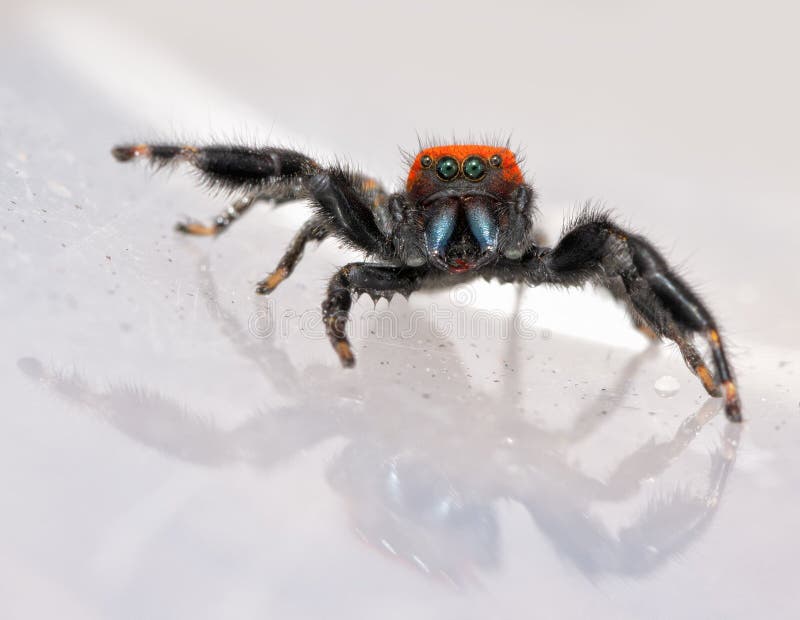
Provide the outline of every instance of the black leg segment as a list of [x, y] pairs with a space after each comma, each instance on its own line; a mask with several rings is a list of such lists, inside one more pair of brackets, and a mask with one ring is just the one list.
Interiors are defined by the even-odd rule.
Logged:
[[385, 252], [389, 245], [389, 241], [380, 231], [368, 199], [361, 187], [359, 177], [338, 169], [317, 173], [309, 179], [307, 186], [317, 213], [327, 221], [331, 230], [336, 231], [340, 239], [360, 249], [376, 254]]
[[179, 232], [192, 235], [205, 236], [216, 236], [227, 230], [232, 223], [242, 217], [257, 202], [261, 201], [270, 202], [275, 206], [303, 198], [306, 194], [300, 179], [292, 182], [272, 182], [263, 189], [236, 200], [220, 213], [208, 224], [194, 220], [181, 221], [176, 224], [175, 229]]
[[270, 294], [282, 282], [291, 275], [302, 256], [306, 244], [311, 241], [322, 241], [329, 235], [325, 226], [325, 222], [322, 218], [315, 216], [308, 220], [300, 229], [292, 240], [276, 268], [272, 273], [257, 284], [256, 290], [257, 294]]
[[351, 367], [356, 363], [346, 332], [346, 328], [353, 295], [368, 294], [374, 299], [381, 298], [391, 299], [397, 293], [407, 296], [412, 292], [419, 289], [422, 279], [421, 272], [415, 269], [362, 263], [352, 263], [341, 268], [330, 281], [326, 298], [322, 305], [322, 312], [327, 334], [344, 367]]
[[219, 145], [206, 147], [150, 144], [119, 145], [112, 149], [113, 156], [119, 161], [123, 162], [135, 159], [147, 159], [159, 167], [180, 162], [186, 162], [198, 169], [202, 178], [210, 187], [231, 190], [243, 189], [255, 190], [274, 180], [312, 175], [321, 168], [311, 159], [298, 152], [286, 149]]
[[201, 146], [189, 146], [154, 144], [132, 144], [116, 146], [112, 150], [113, 157], [122, 162], [138, 159], [148, 160], [158, 167], [184, 162], [194, 167], [205, 184], [211, 188], [246, 192], [250, 195], [235, 203], [218, 216], [212, 224], [189, 222], [178, 224], [178, 231], [199, 235], [217, 235], [259, 199], [269, 199], [279, 203], [298, 198], [310, 200], [318, 215], [325, 222], [326, 228], [347, 244], [369, 253], [386, 256], [393, 254], [391, 242], [379, 228], [376, 218], [385, 212], [386, 192], [377, 181], [361, 173], [337, 166], [325, 169], [307, 156], [292, 150], [268, 147], [256, 148], [223, 145]]
[[[603, 213], [589, 213], [581, 218], [564, 236], [557, 246], [540, 257], [541, 279], [547, 282], [570, 285], [592, 281], [610, 288], [615, 296], [625, 302], [632, 312], [635, 321], [645, 325], [656, 334], [673, 340], [678, 344], [686, 362], [712, 395], [719, 395], [721, 386], [725, 400], [726, 416], [733, 421], [741, 421], [741, 405], [734, 379], [716, 323], [710, 313], [692, 290], [669, 266], [658, 251], [642, 237], [628, 233], [615, 225]], [[697, 334], [709, 343], [715, 374], [714, 378], [689, 340]]]
[[258, 199], [258, 195], [252, 195], [237, 200], [230, 205], [222, 212], [214, 218], [213, 222], [206, 224], [194, 220], [190, 220], [179, 222], [175, 225], [175, 229], [179, 232], [192, 235], [205, 236], [215, 236], [225, 231], [233, 221], [237, 219], [247, 212], [250, 208]]

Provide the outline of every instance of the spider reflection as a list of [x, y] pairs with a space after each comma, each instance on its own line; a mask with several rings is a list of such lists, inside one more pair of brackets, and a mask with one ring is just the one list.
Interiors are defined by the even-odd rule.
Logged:
[[[502, 561], [500, 500], [521, 505], [559, 553], [589, 578], [607, 574], [640, 576], [651, 572], [698, 539], [711, 523], [735, 460], [740, 425], [726, 424], [723, 436], [712, 453], [705, 483], [697, 490], [676, 490], [647, 501], [633, 521], [614, 531], [603, 522], [601, 505], [621, 503], [643, 496], [643, 482], [659, 478], [675, 462], [720, 408], [710, 399], [682, 423], [670, 441], [649, 441], [623, 459], [603, 480], [588, 475], [566, 458], [565, 447], [591, 438], [613, 414], [621, 397], [613, 396], [602, 404], [608, 415], [597, 416], [598, 402], [589, 404], [570, 430], [547, 430], [513, 415], [514, 388], [496, 395], [473, 389], [469, 408], [434, 416], [420, 398], [394, 398], [388, 412], [386, 387], [366, 376], [349, 383], [320, 363], [297, 369], [285, 352], [249, 334], [246, 326], [220, 303], [211, 268], [198, 271], [219, 326], [239, 354], [258, 367], [280, 397], [290, 404], [255, 411], [243, 424], [225, 431], [174, 399], [143, 387], [111, 386], [104, 390], [94, 389], [80, 374], [51, 371], [32, 358], [20, 360], [20, 368], [53, 392], [102, 416], [103, 420], [136, 441], [177, 459], [208, 467], [241, 462], [266, 472], [277, 464], [332, 437], [343, 437], [347, 443], [328, 468], [328, 482], [343, 500], [355, 532], [364, 542], [423, 573], [460, 585], [476, 580], [479, 572], [497, 568]], [[620, 395], [645, 353], [633, 359], [609, 395]], [[449, 380], [465, 386], [469, 380], [456, 363]], [[484, 411], [507, 411], [510, 415], [486, 417]], [[517, 377], [523, 374], [524, 362], [512, 360], [518, 367]], [[403, 383], [414, 382], [413, 369]], [[355, 399], [352, 386], [362, 386]], [[322, 409], [320, 394], [327, 395]]]

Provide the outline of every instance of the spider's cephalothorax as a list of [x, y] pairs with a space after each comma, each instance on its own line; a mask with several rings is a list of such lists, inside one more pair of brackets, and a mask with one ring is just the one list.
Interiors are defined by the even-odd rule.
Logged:
[[[320, 241], [331, 235], [371, 256], [372, 262], [351, 263], [339, 269], [332, 278], [322, 307], [327, 333], [343, 365], [353, 366], [354, 358], [345, 330], [353, 296], [366, 293], [375, 298], [456, 284], [478, 276], [499, 281], [575, 286], [590, 281], [606, 288], [627, 307], [635, 326], [654, 339], [664, 337], [676, 342], [689, 368], [697, 375], [710, 395], [725, 397], [725, 412], [732, 421], [741, 421], [740, 399], [716, 323], [700, 300], [648, 241], [615, 225], [605, 213], [587, 209], [565, 229], [564, 235], [553, 248], [540, 246], [534, 237], [535, 192], [525, 181], [513, 152], [504, 147], [484, 145], [454, 145], [425, 148], [413, 159], [404, 190], [388, 194], [376, 180], [339, 166], [325, 167], [297, 151], [275, 148], [252, 148], [225, 145], [204, 147], [140, 144], [116, 146], [111, 153], [121, 162], [144, 157], [160, 165], [184, 160], [198, 169], [208, 185], [242, 192], [242, 196], [211, 223], [184, 222], [176, 226], [180, 232], [199, 235], [218, 235], [260, 199], [279, 203], [306, 198], [316, 213], [298, 232], [275, 270], [257, 285], [257, 293], [268, 294], [293, 272], [308, 241]], [[696, 334], [707, 340], [713, 362], [713, 374], [692, 342]]]
[[514, 155], [509, 149], [477, 145], [455, 145], [425, 149], [417, 155], [411, 167], [406, 187], [409, 202], [423, 226], [425, 256], [412, 256], [410, 264], [423, 264], [428, 261], [432, 266], [453, 273], [459, 273], [480, 268], [496, 260], [499, 254], [510, 259], [519, 259], [531, 243], [531, 219], [525, 211], [531, 209], [533, 192], [525, 184]]

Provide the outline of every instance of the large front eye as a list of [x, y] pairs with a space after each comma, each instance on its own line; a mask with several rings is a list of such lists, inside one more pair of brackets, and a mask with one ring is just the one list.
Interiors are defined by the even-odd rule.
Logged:
[[484, 160], [477, 156], [470, 156], [464, 161], [463, 168], [464, 174], [469, 180], [476, 181], [481, 179], [486, 173], [486, 166]]
[[437, 174], [441, 179], [449, 181], [453, 179], [458, 173], [459, 168], [457, 160], [450, 156], [444, 157], [438, 161], [436, 168]]

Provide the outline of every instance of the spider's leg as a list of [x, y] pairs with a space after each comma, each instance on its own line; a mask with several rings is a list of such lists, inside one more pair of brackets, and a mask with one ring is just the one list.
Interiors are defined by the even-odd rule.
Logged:
[[304, 179], [319, 171], [320, 167], [310, 158], [300, 153], [285, 149], [219, 145], [206, 147], [150, 144], [119, 145], [112, 149], [112, 154], [118, 161], [147, 160], [159, 168], [184, 162], [196, 168], [203, 182], [209, 187], [231, 191], [244, 191], [248, 194], [237, 200], [208, 224], [194, 221], [180, 222], [176, 227], [178, 231], [195, 235], [217, 235], [226, 229], [234, 220], [240, 218], [257, 200], [273, 200], [277, 202], [285, 202], [302, 196]]
[[[708, 391], [716, 395], [718, 384], [724, 391], [726, 416], [733, 421], [741, 421], [741, 405], [733, 375], [716, 323], [710, 313], [687, 284], [673, 272], [662, 256], [642, 237], [628, 233], [615, 225], [603, 214], [590, 212], [582, 217], [562, 238], [556, 247], [540, 255], [541, 279], [548, 282], [571, 285], [594, 281], [607, 286], [616, 278], [620, 278], [623, 292], [616, 291], [632, 309], [635, 317], [659, 336], [674, 340], [679, 346], [687, 363], [700, 378]], [[711, 351], [716, 375], [713, 379], [710, 372], [689, 340], [695, 334], [707, 339]]]
[[406, 296], [419, 288], [422, 282], [423, 271], [418, 269], [363, 263], [352, 263], [343, 267], [333, 275], [330, 281], [326, 298], [322, 305], [322, 312], [327, 334], [344, 367], [353, 367], [355, 360], [345, 331], [353, 295], [368, 294], [374, 299], [385, 298], [390, 300], [396, 292]]
[[315, 174], [308, 179], [307, 186], [313, 207], [318, 216], [322, 217], [328, 230], [347, 244], [352, 245], [377, 255], [385, 255], [390, 245], [388, 237], [378, 226], [377, 216], [378, 208], [374, 203], [376, 196], [365, 191], [363, 176], [337, 167]]
[[207, 224], [193, 220], [187, 220], [179, 222], [175, 225], [175, 229], [179, 232], [192, 235], [203, 236], [207, 236], [218, 235], [228, 228], [232, 222], [240, 217], [255, 203], [258, 198], [257, 193], [243, 198], [237, 199], [222, 212], [216, 216], [212, 222]]
[[125, 162], [136, 159], [145, 159], [160, 167], [182, 162], [188, 163], [199, 171], [201, 179], [210, 187], [231, 190], [243, 190], [257, 192], [267, 184], [276, 180], [285, 180], [313, 174], [321, 169], [319, 165], [307, 156], [295, 151], [270, 147], [258, 148], [225, 145], [193, 146], [136, 144], [115, 146], [112, 150], [113, 156], [119, 161]]
[[624, 305], [631, 319], [632, 325], [648, 339], [652, 341], [660, 341], [660, 336], [652, 329], [648, 326], [646, 322], [636, 311], [630, 300], [621, 277], [615, 277], [611, 278], [605, 278], [602, 282], [603, 286], [610, 292], [614, 299]]
[[269, 294], [282, 282], [291, 275], [302, 256], [306, 244], [311, 241], [321, 241], [327, 237], [329, 233], [325, 226], [325, 221], [318, 215], [305, 222], [290, 243], [286, 251], [273, 272], [257, 284], [256, 293], [261, 294]]
[[709, 395], [716, 397], [723, 396], [720, 388], [715, 379], [698, 350], [687, 336], [683, 334], [677, 326], [672, 324], [670, 334], [667, 336], [674, 341], [678, 346], [684, 360], [689, 368], [700, 380]]
[[277, 182], [270, 183], [263, 189], [236, 200], [223, 211], [216, 216], [209, 224], [193, 220], [189, 220], [178, 222], [175, 227], [177, 231], [187, 234], [205, 236], [219, 235], [251, 208], [257, 201], [270, 201], [276, 206], [303, 198], [305, 194], [301, 183], [297, 181], [293, 183]]
[[[720, 397], [722, 394], [705, 362], [697, 349], [674, 321], [669, 321], [667, 328], [667, 337], [677, 344], [688, 367], [701, 381], [708, 394], [714, 397]], [[621, 277], [605, 278], [602, 282], [616, 300], [624, 304], [627, 309], [634, 327], [652, 342], [661, 342], [661, 335], [653, 329], [636, 309], [627, 293], [624, 283]]]
[[[389, 240], [378, 224], [378, 219], [386, 220], [386, 193], [377, 181], [359, 173], [340, 167], [323, 168], [308, 156], [292, 150], [269, 147], [259, 148], [226, 145], [192, 146], [153, 144], [131, 144], [114, 147], [111, 152], [118, 161], [145, 159], [161, 167], [184, 161], [198, 170], [201, 180], [211, 188], [233, 191], [244, 191], [259, 197], [264, 196], [281, 201], [296, 197], [308, 198], [319, 216], [324, 219], [328, 230], [348, 244], [377, 255], [392, 254]], [[199, 234], [213, 234], [247, 209], [253, 201], [246, 199], [223, 213], [216, 225], [184, 225], [188, 232]]]

